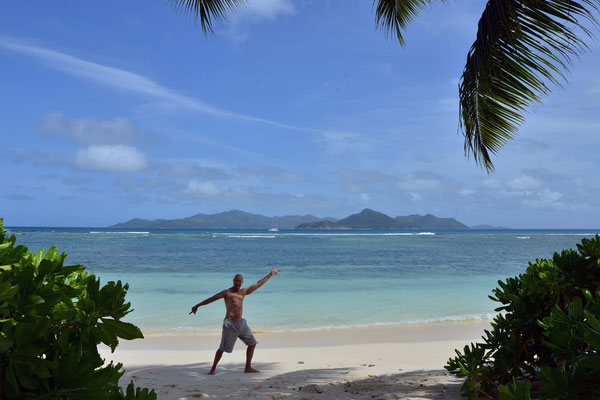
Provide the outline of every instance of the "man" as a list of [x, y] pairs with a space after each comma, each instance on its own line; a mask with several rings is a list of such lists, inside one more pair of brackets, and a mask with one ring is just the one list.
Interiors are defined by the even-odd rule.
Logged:
[[222, 356], [223, 352], [231, 353], [238, 336], [247, 346], [245, 373], [255, 373], [259, 371], [251, 367], [251, 362], [257, 342], [246, 322], [242, 317], [243, 307], [243, 301], [246, 296], [252, 293], [267, 282], [270, 278], [278, 273], [279, 269], [272, 268], [271, 272], [256, 283], [246, 288], [241, 288], [243, 281], [243, 275], [237, 274], [233, 279], [233, 286], [203, 301], [192, 307], [190, 314], [196, 314], [198, 307], [206, 305], [222, 298], [224, 299], [226, 308], [226, 315], [223, 324], [222, 331], [221, 344], [215, 355], [213, 365], [208, 375], [214, 375], [216, 367]]

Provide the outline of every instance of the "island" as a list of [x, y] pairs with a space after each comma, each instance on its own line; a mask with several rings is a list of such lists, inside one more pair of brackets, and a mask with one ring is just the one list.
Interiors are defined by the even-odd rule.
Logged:
[[458, 229], [469, 229], [469, 227], [453, 218], [439, 218], [431, 214], [421, 215], [416, 214], [407, 216], [398, 216], [393, 218], [383, 213], [372, 210], [367, 208], [358, 213], [337, 221], [319, 221], [303, 223], [295, 227], [298, 229], [352, 229], [375, 230], [398, 230], [421, 229], [437, 230]]
[[416, 214], [392, 217], [384, 213], [366, 208], [361, 211], [341, 219], [330, 217], [320, 218], [310, 214], [300, 215], [292, 215], [268, 217], [239, 210], [234, 210], [213, 214], [197, 214], [189, 217], [178, 219], [146, 219], [136, 218], [109, 226], [109, 228], [126, 229], [262, 229], [273, 229], [326, 230], [453, 230], [478, 229], [478, 227], [471, 228], [453, 218], [442, 218], [429, 214], [422, 215]]
[[336, 219], [331, 217], [319, 218], [313, 215], [308, 214], [304, 215], [290, 215], [275, 217], [268, 217], [263, 215], [250, 213], [239, 210], [233, 210], [214, 214], [197, 214], [189, 217], [178, 219], [156, 219], [152, 220], [136, 218], [109, 226], [108, 228], [129, 229], [268, 229], [272, 228], [287, 229], [292, 229], [300, 224], [318, 221], [336, 221]]

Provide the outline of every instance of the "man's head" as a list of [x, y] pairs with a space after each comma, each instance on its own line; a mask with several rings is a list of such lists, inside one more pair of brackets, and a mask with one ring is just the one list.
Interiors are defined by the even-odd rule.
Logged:
[[240, 274], [236, 274], [233, 279], [233, 287], [236, 289], [242, 288], [241, 287], [243, 283], [243, 276]]

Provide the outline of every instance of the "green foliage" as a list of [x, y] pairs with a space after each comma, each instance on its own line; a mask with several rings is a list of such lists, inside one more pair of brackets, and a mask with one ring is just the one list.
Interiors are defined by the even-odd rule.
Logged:
[[131, 383], [124, 394], [117, 384], [122, 375], [121, 364], [112, 364], [105, 365], [97, 350], [97, 344], [104, 343], [113, 350], [117, 347], [119, 338], [127, 340], [144, 337], [137, 326], [120, 320], [130, 312], [130, 303], [124, 302], [128, 286], [119, 282], [109, 282], [101, 288], [99, 279], [93, 274], [85, 272], [85, 267], [81, 265], [64, 265], [66, 254], [58, 254], [56, 246], [33, 254], [24, 246], [15, 246], [15, 236], [7, 237], [0, 220], [0, 398], [39, 399], [127, 399], [148, 400], [157, 399], [154, 391], [135, 389]]
[[530, 399], [529, 393], [530, 395], [531, 382], [529, 381], [520, 382], [514, 381], [507, 385], [498, 385], [499, 400], [526, 400]]
[[445, 368], [458, 376], [467, 377], [460, 393], [470, 398], [478, 394], [505, 399], [527, 399], [530, 391], [539, 399], [592, 399], [600, 397], [600, 234], [591, 239], [584, 239], [577, 246], [577, 251], [570, 249], [555, 254], [551, 260], [544, 259], [531, 263], [524, 274], [498, 282], [499, 287], [493, 290], [491, 299], [502, 304], [495, 310], [502, 312], [493, 319], [490, 331], [486, 330], [482, 343], [472, 344], [464, 348], [463, 352], [456, 350], [457, 356], [449, 360]]

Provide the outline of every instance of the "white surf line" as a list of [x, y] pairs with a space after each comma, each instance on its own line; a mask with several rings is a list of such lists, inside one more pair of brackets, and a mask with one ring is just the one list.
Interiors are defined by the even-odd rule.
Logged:
[[100, 231], [90, 231], [89, 234], [134, 234], [149, 235], [150, 232], [133, 232], [135, 231], [127, 232], [120, 232], [114, 231], [110, 232]]

